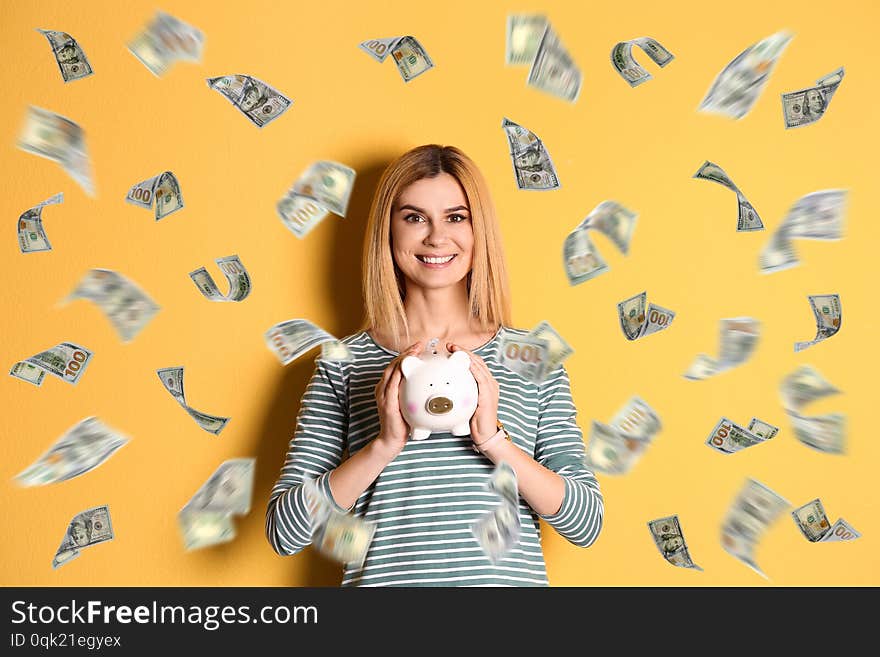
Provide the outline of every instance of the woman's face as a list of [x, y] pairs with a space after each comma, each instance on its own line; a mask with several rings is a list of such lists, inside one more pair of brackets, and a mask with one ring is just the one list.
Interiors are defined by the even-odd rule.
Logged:
[[[441, 288], [456, 284], [466, 277], [472, 266], [473, 245], [474, 239], [470, 212], [465, 194], [455, 177], [445, 172], [435, 177], [417, 180], [403, 190], [392, 208], [391, 221], [392, 253], [396, 264], [410, 283], [426, 288]], [[425, 257], [443, 257], [444, 262], [436, 264], [426, 263]]]

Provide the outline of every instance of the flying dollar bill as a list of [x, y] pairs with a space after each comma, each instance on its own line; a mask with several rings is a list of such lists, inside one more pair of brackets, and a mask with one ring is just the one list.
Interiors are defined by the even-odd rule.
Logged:
[[831, 73], [819, 79], [815, 86], [782, 94], [783, 119], [786, 129], [798, 127], [816, 122], [824, 115], [831, 100], [839, 86], [844, 76], [844, 68], [840, 67]]
[[828, 189], [807, 194], [796, 201], [789, 210], [781, 223], [759, 256], [759, 270], [763, 273], [770, 273], [790, 268], [800, 264], [791, 242], [794, 238], [828, 241], [835, 241], [842, 238], [847, 193], [846, 189]]
[[562, 99], [572, 103], [576, 102], [582, 86], [582, 76], [581, 72], [567, 51], [556, 33], [548, 23], [531, 64], [527, 80], [528, 85]]
[[794, 351], [798, 352], [833, 336], [841, 329], [842, 313], [839, 294], [828, 294], [826, 295], [809, 295], [808, 299], [815, 318], [817, 329], [816, 337], [809, 341], [795, 342]]
[[635, 60], [632, 54], [633, 45], [637, 45], [650, 57], [652, 61], [660, 67], [664, 67], [674, 59], [674, 55], [653, 38], [647, 37], [642, 37], [617, 43], [611, 50], [611, 63], [625, 81], [633, 88], [652, 79], [651, 74]]
[[742, 426], [723, 416], [720, 421], [716, 424], [706, 441], [705, 444], [717, 451], [724, 454], [731, 454], [761, 443], [765, 442], [775, 436], [779, 429], [756, 418], [752, 419], [748, 428]]
[[85, 510], [75, 515], [69, 525], [52, 561], [52, 568], [56, 569], [80, 555], [80, 550], [115, 538], [110, 516], [108, 504]]
[[704, 570], [693, 562], [683, 535], [677, 514], [668, 517], [660, 518], [647, 523], [656, 546], [665, 560], [674, 566], [702, 571]]
[[255, 458], [239, 458], [224, 461], [178, 513], [178, 524], [187, 550], [197, 549], [231, 541], [236, 535], [232, 517], [240, 515], [247, 515], [250, 510], [253, 492]]
[[721, 544], [724, 550], [765, 578], [767, 577], [757, 564], [755, 557], [755, 551], [757, 544], [767, 529], [782, 513], [791, 506], [788, 501], [763, 484], [753, 479], [747, 479], [728, 510], [721, 527]]
[[597, 250], [588, 234], [588, 230], [596, 230], [609, 238], [624, 255], [628, 254], [630, 242], [638, 215], [615, 201], [606, 200], [597, 205], [580, 224], [567, 236], [563, 246], [563, 262], [570, 285], [577, 285], [611, 269]]
[[71, 293], [59, 302], [60, 307], [76, 299], [86, 299], [95, 303], [110, 321], [122, 340], [127, 343], [134, 339], [156, 314], [161, 309], [150, 297], [133, 282], [115, 271], [103, 269], [92, 269], [86, 273]]
[[518, 541], [521, 533], [521, 520], [519, 516], [519, 498], [516, 471], [507, 462], [500, 462], [496, 466], [486, 486], [499, 497], [500, 505], [487, 512], [474, 523], [471, 528], [473, 534], [486, 556], [494, 565], [506, 556]]
[[22, 213], [19, 218], [17, 226], [19, 245], [21, 253], [27, 253], [51, 250], [52, 248], [42, 224], [42, 210], [45, 206], [63, 203], [63, 192], [54, 195]]
[[840, 393], [839, 389], [827, 381], [816, 369], [809, 365], [803, 365], [784, 378], [780, 386], [780, 391], [784, 408], [791, 413], [799, 413], [804, 406], [818, 399]]
[[546, 341], [548, 345], [546, 355], [545, 375], [552, 371], [566, 359], [574, 353], [574, 349], [562, 337], [552, 326], [548, 321], [542, 321], [530, 331], [529, 336]]
[[796, 438], [804, 445], [820, 452], [828, 454], [844, 454], [846, 450], [846, 415], [839, 413], [833, 413], [816, 416], [802, 416], [796, 413], [789, 413], [793, 431]]
[[27, 111], [24, 124], [18, 138], [18, 147], [23, 150], [59, 163], [62, 167], [83, 189], [90, 196], [95, 197], [95, 191], [90, 163], [85, 145], [84, 132], [79, 125], [67, 118], [38, 107], [30, 106]]
[[697, 110], [719, 114], [735, 119], [741, 119], [750, 111], [766, 85], [779, 57], [794, 35], [786, 31], [780, 31], [747, 48], [738, 55], [717, 75]]
[[690, 380], [702, 380], [726, 371], [743, 363], [750, 358], [756, 347], [760, 334], [760, 322], [754, 318], [746, 317], [720, 319], [720, 340], [719, 355], [717, 359], [705, 354], [698, 354], [693, 362], [683, 376]]
[[340, 362], [353, 362], [355, 358], [352, 352], [346, 344], [338, 340], [335, 340], [322, 343], [322, 348], [320, 358], [324, 360]]
[[255, 125], [261, 128], [278, 118], [289, 108], [293, 101], [262, 81], [249, 75], [234, 74], [206, 79], [209, 88], [216, 90], [224, 96], [244, 115]]
[[351, 567], [362, 567], [377, 528], [375, 521], [368, 521], [352, 513], [339, 511], [321, 492], [313, 480], [309, 479], [303, 483], [310, 509], [310, 515], [312, 522], [312, 544], [320, 553], [333, 560]]
[[409, 35], [396, 37], [366, 40], [357, 46], [370, 55], [380, 63], [384, 61], [390, 54], [403, 80], [408, 82], [434, 67], [434, 63], [420, 42], [414, 37]]
[[738, 205], [738, 213], [737, 232], [745, 232], [763, 230], [764, 226], [756, 210], [720, 166], [707, 160], [692, 177], [699, 179], [709, 180], [720, 184], [736, 193]]
[[646, 302], [647, 292], [643, 292], [627, 299], [617, 304], [619, 321], [625, 337], [630, 341], [635, 340], [668, 328], [677, 313], [651, 303], [646, 310]]
[[84, 78], [93, 74], [93, 70], [82, 48], [72, 36], [64, 32], [37, 28], [35, 29], [46, 37], [51, 47], [63, 79], [65, 83], [71, 81]]
[[128, 42], [127, 49], [157, 77], [163, 76], [174, 62], [179, 61], [200, 62], [205, 39], [203, 33], [198, 29], [164, 12], [157, 10], [153, 20]]
[[556, 171], [549, 154], [541, 140], [532, 132], [504, 117], [502, 125], [509, 143], [511, 159], [518, 189], [523, 190], [550, 190], [559, 188], [560, 184]]
[[286, 227], [301, 239], [331, 212], [340, 216], [345, 217], [356, 174], [355, 170], [338, 162], [322, 160], [315, 162], [297, 179], [292, 187], [276, 205], [277, 213]]
[[218, 436], [231, 418], [211, 415], [203, 413], [192, 408], [186, 402], [183, 385], [184, 373], [184, 366], [161, 368], [156, 370], [160, 380], [166, 389], [172, 396], [197, 423], [202, 429]]
[[278, 358], [282, 365], [286, 365], [314, 347], [322, 343], [336, 340], [336, 338], [311, 322], [304, 319], [292, 319], [276, 324], [264, 333], [264, 338], [267, 346]]
[[64, 381], [75, 385], [84, 373], [94, 353], [83, 346], [68, 342], [63, 342], [23, 361], [16, 362], [10, 371], [12, 376], [40, 387], [46, 372]]
[[584, 219], [577, 228], [585, 230], [596, 230], [612, 241], [622, 254], [628, 255], [630, 245], [638, 214], [628, 209], [616, 201], [610, 200], [604, 200], [597, 205]]
[[530, 381], [537, 383], [543, 380], [547, 370], [547, 363], [549, 359], [549, 341], [530, 335], [520, 335], [509, 332], [504, 332], [499, 347], [499, 360], [502, 366]]
[[86, 473], [98, 467], [119, 449], [129, 442], [129, 438], [108, 427], [96, 417], [87, 417], [68, 430], [38, 459], [15, 477], [16, 482], [23, 487], [39, 486], [68, 480]]
[[157, 221], [174, 212], [184, 207], [183, 199], [178, 180], [171, 171], [165, 171], [137, 184], [133, 185], [127, 194], [126, 201], [139, 207], [150, 209], [155, 202], [155, 220]]
[[592, 471], [596, 471], [611, 475], [626, 475], [640, 459], [662, 428], [662, 424], [656, 412], [641, 398], [634, 396], [616, 413], [609, 425], [593, 420], [584, 460], [585, 466]]
[[854, 540], [860, 538], [861, 534], [842, 518], [831, 525], [820, 499], [817, 498], [792, 511], [792, 516], [796, 525], [807, 540], [811, 542], [834, 542]]
[[223, 273], [229, 285], [229, 291], [225, 295], [220, 292], [211, 274], [203, 266], [189, 273], [196, 286], [208, 300], [220, 302], [240, 302], [248, 296], [251, 290], [251, 282], [249, 274], [236, 254], [215, 259], [215, 262]]
[[530, 65], [536, 55], [548, 23], [547, 16], [539, 14], [509, 14], [507, 18], [505, 61], [506, 65]]

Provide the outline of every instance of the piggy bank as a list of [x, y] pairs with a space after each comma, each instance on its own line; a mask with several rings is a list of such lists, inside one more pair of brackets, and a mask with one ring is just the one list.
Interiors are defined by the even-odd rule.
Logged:
[[470, 420], [477, 407], [478, 391], [477, 384], [470, 370], [470, 357], [465, 351], [456, 351], [450, 355], [431, 353], [425, 353], [419, 356], [407, 356], [400, 362], [404, 380], [401, 385], [399, 397], [402, 415], [412, 429], [411, 436], [412, 440], [424, 440], [433, 432], [449, 432], [457, 436], [470, 435]]

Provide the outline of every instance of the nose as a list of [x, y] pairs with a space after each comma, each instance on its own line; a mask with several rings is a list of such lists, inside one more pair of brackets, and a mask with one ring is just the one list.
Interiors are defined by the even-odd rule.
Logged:
[[426, 403], [426, 409], [429, 413], [437, 415], [444, 414], [450, 412], [453, 407], [453, 403], [449, 398], [438, 396], [429, 399]]

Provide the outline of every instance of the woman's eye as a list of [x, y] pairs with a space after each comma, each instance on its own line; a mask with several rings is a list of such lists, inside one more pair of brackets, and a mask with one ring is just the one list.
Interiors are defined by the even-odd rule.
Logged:
[[404, 220], [411, 223], [416, 222], [422, 219], [419, 215], [415, 214], [412, 214], [405, 216]]
[[453, 223], [459, 223], [467, 220], [467, 217], [463, 215], [459, 214], [452, 214], [454, 215], [449, 215], [449, 219], [451, 220], [456, 219]]

